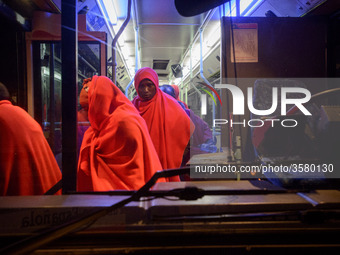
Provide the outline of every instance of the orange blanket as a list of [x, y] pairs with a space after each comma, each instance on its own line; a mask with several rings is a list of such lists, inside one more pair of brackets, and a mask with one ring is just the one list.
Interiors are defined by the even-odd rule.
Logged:
[[88, 92], [89, 106], [88, 115], [91, 125], [85, 133], [81, 147], [78, 165], [78, 191], [98, 191], [121, 190], [134, 190], [138, 189], [148, 181], [155, 172], [162, 169], [156, 152], [149, 135], [145, 122], [133, 105], [117, 87], [113, 84], [111, 80], [103, 76], [94, 76], [90, 82]]
[[44, 136], [40, 125], [24, 110], [17, 106], [13, 106], [7, 99], [0, 102], [0, 195], [42, 195], [61, 179], [61, 173], [54, 156]]
[[[179, 168], [181, 165], [183, 154], [194, 128], [193, 124], [188, 116], [175, 99], [161, 91], [159, 87], [158, 75], [153, 69], [146, 67], [138, 70], [135, 76], [135, 87], [138, 92], [138, 86], [143, 79], [149, 79], [155, 84], [157, 92], [151, 100], [147, 101], [142, 100], [139, 95], [133, 99], [133, 103], [147, 123], [151, 138], [154, 144], [160, 160], [164, 169]], [[169, 178], [170, 181], [179, 181], [179, 176]]]

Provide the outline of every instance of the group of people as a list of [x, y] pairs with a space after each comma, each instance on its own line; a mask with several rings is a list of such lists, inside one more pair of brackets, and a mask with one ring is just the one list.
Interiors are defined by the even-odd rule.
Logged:
[[[190, 138], [194, 137], [194, 130], [202, 131], [192, 111], [176, 98], [175, 89], [172, 88], [174, 95], [163, 93], [160, 87], [157, 73], [151, 68], [145, 67], [138, 70], [134, 81], [137, 95], [131, 102], [110, 79], [104, 76], [97, 76], [84, 80], [83, 88], [80, 94], [80, 100], [83, 110], [78, 112], [78, 121], [86, 123], [87, 119], [90, 125], [78, 125], [79, 155], [77, 174], [77, 191], [136, 190], [143, 186], [152, 176], [155, 172], [167, 169], [178, 168], [187, 162], [190, 145]], [[22, 109], [11, 104], [8, 98], [0, 97], [0, 104], [0, 175], [0, 195], [24, 195], [43, 194], [61, 179], [61, 172], [45, 139], [39, 124]], [[160, 182], [180, 180], [178, 176], [159, 180]], [[38, 138], [32, 139], [31, 133], [35, 133]], [[205, 140], [209, 140], [211, 135], [203, 136]]]

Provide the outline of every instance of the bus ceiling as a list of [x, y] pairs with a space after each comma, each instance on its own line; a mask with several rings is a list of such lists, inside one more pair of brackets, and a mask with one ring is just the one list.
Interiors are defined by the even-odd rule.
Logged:
[[[269, 0], [213, 0], [209, 1], [203, 0], [132, 0], [132, 17], [119, 38], [117, 45], [118, 50], [116, 71], [117, 82], [124, 91], [131, 82], [135, 72], [138, 68], [146, 66], [154, 68], [158, 74], [161, 84], [166, 84], [174, 82], [176, 77], [171, 70], [172, 65], [180, 64], [183, 69], [183, 81], [189, 69], [187, 58], [191, 50], [194, 55], [199, 47], [199, 29], [207, 22], [203, 36], [203, 40], [208, 39], [213, 34], [221, 34], [217, 31], [221, 15], [228, 15], [225, 10], [229, 8], [234, 16], [264, 16], [269, 15], [281, 17], [297, 17], [309, 15], [331, 15], [333, 11], [339, 9], [340, 1], [320, 0], [289, 0], [285, 1]], [[78, 13], [87, 14], [87, 25], [90, 30], [105, 30], [109, 35], [107, 50], [107, 57], [109, 64], [112, 59], [111, 41], [119, 31], [127, 16], [128, 8], [126, 0], [112, 0], [114, 4], [117, 18], [116, 24], [111, 24], [104, 7], [103, 0], [78, 0]], [[17, 13], [12, 17], [22, 16], [20, 19], [31, 21], [34, 11], [40, 11], [61, 14], [61, 0], [2, 0], [0, 12], [9, 14], [4, 8], [5, 4]], [[212, 45], [209, 57], [208, 62], [219, 58], [219, 51], [214, 51]], [[218, 71], [212, 67], [210, 71], [204, 70], [209, 76]], [[193, 68], [192, 77], [196, 76], [198, 71]], [[112, 68], [108, 73], [108, 77], [112, 74]], [[216, 38], [215, 47], [220, 41]], [[215, 8], [223, 4], [223, 8]], [[214, 15], [210, 14], [215, 10]], [[206, 19], [210, 15], [209, 20]]]

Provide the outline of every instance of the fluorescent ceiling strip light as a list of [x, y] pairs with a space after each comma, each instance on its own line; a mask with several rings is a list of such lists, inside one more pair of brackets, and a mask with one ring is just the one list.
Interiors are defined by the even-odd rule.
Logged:
[[254, 1], [255, 2], [258, 0], [240, 0], [240, 13], [242, 14], [247, 8], [252, 7], [249, 5], [252, 5]]
[[[204, 54], [203, 58], [203, 62], [207, 59], [210, 54], [218, 47], [220, 47], [220, 43], [217, 43], [216, 45], [212, 47], [209, 51]], [[198, 66], [199, 68], [200, 61], [199, 59], [198, 61], [193, 63], [192, 66], [192, 71], [194, 71]], [[183, 75], [183, 76], [182, 80], [184, 81], [189, 77], [190, 73], [190, 70], [189, 73], [187, 75]]]
[[[224, 8], [222, 16], [226, 16], [227, 17], [232, 16], [236, 16], [236, 5], [235, 0], [232, 0], [224, 4], [223, 5], [223, 10]], [[230, 9], [231, 6], [231, 11]]]
[[251, 14], [263, 1], [264, 0], [256, 0], [258, 1], [254, 1], [250, 4], [253, 6], [248, 6], [243, 12], [242, 14], [241, 12], [241, 16], [247, 16]]
[[[130, 77], [131, 80], [133, 76], [134, 76], [128, 67], [123, 55], [120, 49], [119, 51], [118, 51], [120, 55], [123, 60], [125, 66], [128, 74]], [[104, 19], [105, 22], [110, 34], [113, 39], [115, 35], [115, 34], [112, 28], [114, 27], [112, 26], [110, 26], [107, 19]], [[100, 0], [96, 0], [98, 6], [102, 14], [103, 16], [105, 12], [102, 5], [104, 3]]]
[[106, 13], [109, 19], [111, 24], [113, 25], [117, 24], [118, 19], [115, 7], [114, 6], [113, 0], [102, 0], [105, 8]]
[[206, 41], [207, 46], [210, 47], [214, 46], [216, 42], [217, 43], [220, 39], [221, 31], [220, 32], [221, 28], [219, 22], [217, 26], [216, 24], [216, 26], [213, 30], [213, 32], [209, 35], [207, 40]]

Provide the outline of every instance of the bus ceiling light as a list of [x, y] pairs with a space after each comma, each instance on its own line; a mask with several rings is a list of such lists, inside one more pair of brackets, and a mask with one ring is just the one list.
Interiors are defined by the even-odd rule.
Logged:
[[[192, 52], [193, 67], [194, 66], [196, 66], [199, 62], [201, 57], [200, 52], [200, 44], [196, 44], [193, 49]], [[203, 58], [207, 56], [207, 53], [209, 50], [207, 43], [203, 43], [202, 49], [203, 53]]]
[[25, 24], [26, 21], [24, 17], [19, 14], [15, 12], [15, 14], [17, 22], [18, 22], [22, 25], [26, 25]]
[[218, 25], [214, 28], [212, 33], [208, 36], [208, 41], [207, 39], [206, 43], [208, 47], [213, 47], [220, 39], [221, 31], [220, 33], [221, 28], [219, 22]]
[[[240, 2], [240, 16], [248, 16], [264, 1], [262, 0], [239, 0]], [[236, 15], [236, 4], [235, 0], [231, 0], [231, 2], [229, 3], [224, 4], [224, 15], [222, 16], [231, 16], [235, 17]], [[231, 6], [231, 11], [230, 8], [230, 4]]]
[[254, 0], [242, 11], [241, 12], [241, 16], [248, 16], [253, 13], [253, 12], [259, 5], [263, 3], [263, 0]]
[[235, 0], [231, 0], [230, 4], [229, 2], [225, 4], [224, 5], [224, 12], [223, 16], [230, 17], [228, 16], [232, 16], [235, 17], [236, 15], [236, 5]]
[[102, 0], [105, 8], [106, 13], [112, 25], [116, 25], [118, 21], [117, 13], [114, 5], [113, 0]]

